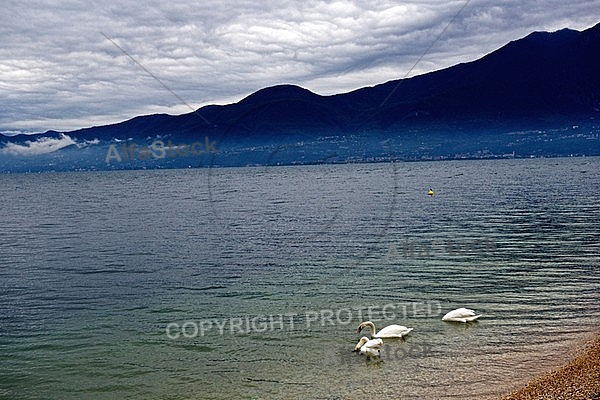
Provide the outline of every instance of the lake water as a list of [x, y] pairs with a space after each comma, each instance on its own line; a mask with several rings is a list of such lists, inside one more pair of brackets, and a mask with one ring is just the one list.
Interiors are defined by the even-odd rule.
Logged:
[[[358, 399], [368, 397], [380, 399], [491, 399], [524, 383], [527, 379], [562, 363], [579, 340], [600, 327], [600, 158], [546, 159], [434, 162], [76, 173], [0, 175], [2, 238], [0, 246], [0, 398], [13, 399]], [[377, 362], [351, 352], [360, 336], [355, 327], [369, 317], [380, 328], [393, 322], [415, 328], [406, 339], [385, 340], [385, 360]], [[467, 325], [441, 322], [444, 312], [464, 306], [483, 314], [479, 322]], [[431, 185], [436, 196], [426, 196]]]

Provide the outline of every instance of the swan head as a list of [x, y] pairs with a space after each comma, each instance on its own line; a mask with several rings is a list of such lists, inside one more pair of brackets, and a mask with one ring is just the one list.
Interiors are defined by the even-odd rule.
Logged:
[[364, 321], [366, 322], [362, 322], [358, 327], [356, 333], [360, 333], [365, 327], [371, 327], [372, 331], [374, 331], [374, 323], [371, 321]]
[[362, 337], [361, 337], [359, 341], [355, 347], [354, 351], [359, 351], [362, 346], [369, 341], [368, 337], [364, 336]]

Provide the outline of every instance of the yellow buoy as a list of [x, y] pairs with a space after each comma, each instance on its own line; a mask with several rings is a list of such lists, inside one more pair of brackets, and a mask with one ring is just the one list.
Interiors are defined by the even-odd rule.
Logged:
[[429, 187], [428, 194], [427, 192], [428, 196], [434, 196], [434, 192], [431, 187], [430, 189]]

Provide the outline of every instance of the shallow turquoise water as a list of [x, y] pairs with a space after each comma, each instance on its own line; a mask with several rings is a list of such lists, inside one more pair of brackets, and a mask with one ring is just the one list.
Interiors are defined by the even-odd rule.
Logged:
[[[600, 158], [580, 158], [286, 167], [80, 173], [0, 176], [3, 236], [0, 253], [0, 398], [44, 399], [161, 398], [186, 399], [362, 398], [369, 394], [379, 398], [493, 398], [538, 372], [561, 362], [574, 342], [600, 326]], [[360, 336], [354, 332], [360, 320], [370, 316], [378, 327], [397, 322], [415, 329], [406, 340], [386, 340], [388, 359], [371, 363], [350, 351]], [[483, 314], [480, 322], [466, 326], [441, 322], [443, 313], [465, 305]], [[414, 257], [403, 251], [413, 245]], [[437, 195], [426, 197], [430, 185]]]

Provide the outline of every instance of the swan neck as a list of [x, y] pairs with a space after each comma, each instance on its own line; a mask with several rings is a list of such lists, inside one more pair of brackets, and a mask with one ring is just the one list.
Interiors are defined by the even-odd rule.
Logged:
[[371, 328], [371, 333], [372, 337], [376, 337], [377, 334], [375, 326], [373, 322], [368, 322], [367, 325], [368, 326]]

